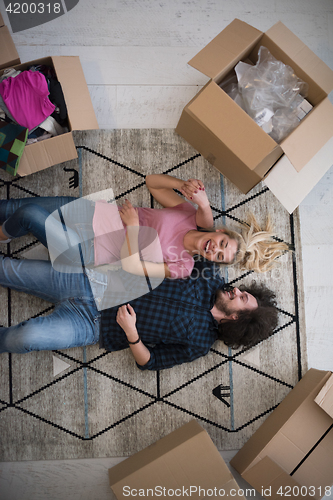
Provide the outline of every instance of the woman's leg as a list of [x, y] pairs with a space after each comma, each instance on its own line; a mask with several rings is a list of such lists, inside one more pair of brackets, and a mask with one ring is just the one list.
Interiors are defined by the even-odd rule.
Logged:
[[99, 339], [99, 314], [93, 301], [86, 301], [78, 299], [66, 300], [57, 305], [54, 311], [49, 315], [45, 317], [33, 318], [18, 325], [9, 327], [0, 327], [0, 353], [8, 352], [13, 353], [24, 353], [32, 351], [46, 350], [65, 349], [73, 347], [83, 346], [97, 343]]
[[35, 197], [16, 199], [4, 200], [0, 200], [0, 224], [2, 224], [11, 216], [15, 213], [17, 209], [26, 205], [34, 204], [46, 210], [50, 214], [62, 206], [68, 204], [68, 203], [78, 198], [72, 197], [67, 196], [65, 197]]
[[[94, 235], [92, 225], [94, 210], [94, 203], [85, 199], [75, 199], [67, 197], [65, 198], [42, 198], [30, 199], [23, 202], [19, 200], [10, 200], [6, 203], [2, 203], [2, 210], [0, 209], [0, 216], [11, 214], [2, 225], [2, 239], [19, 237], [31, 232], [45, 247], [49, 248], [52, 260], [58, 259], [58, 271], [72, 272], [72, 269], [64, 270], [65, 267], [73, 264], [80, 267], [94, 262], [94, 252], [93, 243]], [[51, 214], [49, 211], [56, 208]]]

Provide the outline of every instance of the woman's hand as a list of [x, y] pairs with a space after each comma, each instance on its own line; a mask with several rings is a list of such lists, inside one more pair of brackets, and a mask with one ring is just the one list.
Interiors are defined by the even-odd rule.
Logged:
[[123, 204], [119, 210], [119, 212], [122, 222], [127, 226], [139, 226], [139, 222], [138, 209], [134, 208], [130, 201], [126, 199], [124, 204]]
[[138, 337], [138, 333], [136, 327], [136, 315], [134, 310], [130, 304], [122, 306], [118, 309], [116, 319], [117, 322], [120, 326], [125, 332], [127, 339], [131, 342], [136, 341]]
[[184, 182], [181, 187], [180, 191], [183, 195], [187, 199], [194, 202], [200, 207], [204, 207], [208, 205], [209, 207], [209, 200], [208, 200], [204, 185], [202, 181], [197, 179], [190, 179]]

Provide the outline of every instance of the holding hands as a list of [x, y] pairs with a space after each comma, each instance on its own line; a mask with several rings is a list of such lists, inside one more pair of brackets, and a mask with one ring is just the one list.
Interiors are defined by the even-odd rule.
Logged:
[[134, 208], [130, 201], [126, 199], [124, 204], [123, 204], [119, 210], [119, 212], [122, 222], [127, 226], [139, 226], [139, 222], [138, 209]]
[[188, 181], [184, 181], [182, 185], [179, 190], [187, 200], [193, 201], [195, 203], [200, 207], [204, 207], [208, 205], [209, 207], [209, 200], [208, 200], [204, 185], [202, 181], [197, 179], [189, 179]]

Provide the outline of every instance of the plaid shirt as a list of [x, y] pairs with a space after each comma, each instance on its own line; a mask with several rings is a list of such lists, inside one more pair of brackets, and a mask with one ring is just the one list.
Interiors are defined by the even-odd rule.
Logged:
[[[178, 364], [192, 361], [197, 358], [206, 355], [212, 345], [217, 339], [217, 323], [210, 312], [214, 304], [215, 291], [223, 285], [224, 281], [217, 272], [216, 267], [207, 262], [197, 262], [190, 278], [173, 280], [166, 279], [158, 286], [150, 292], [132, 301], [131, 304], [135, 311], [137, 319], [136, 323], [137, 329], [143, 342], [150, 351], [150, 360], [145, 366], [137, 365], [141, 369], [158, 370], [168, 368]], [[103, 347], [109, 351], [121, 350], [128, 347], [127, 339], [123, 330], [116, 322], [116, 316], [119, 305], [102, 311], [100, 335]], [[125, 273], [125, 285], [131, 286], [132, 281], [136, 280], [136, 288], [141, 278]], [[143, 278], [143, 291], [146, 284]]]

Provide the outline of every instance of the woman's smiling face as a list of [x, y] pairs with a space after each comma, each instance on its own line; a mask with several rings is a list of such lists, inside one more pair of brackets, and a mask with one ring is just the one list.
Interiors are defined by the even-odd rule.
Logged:
[[219, 263], [229, 264], [233, 262], [238, 249], [238, 245], [237, 241], [226, 234], [223, 229], [212, 232], [203, 232], [201, 237], [198, 241], [198, 249], [201, 255], [208, 260], [213, 261]]

